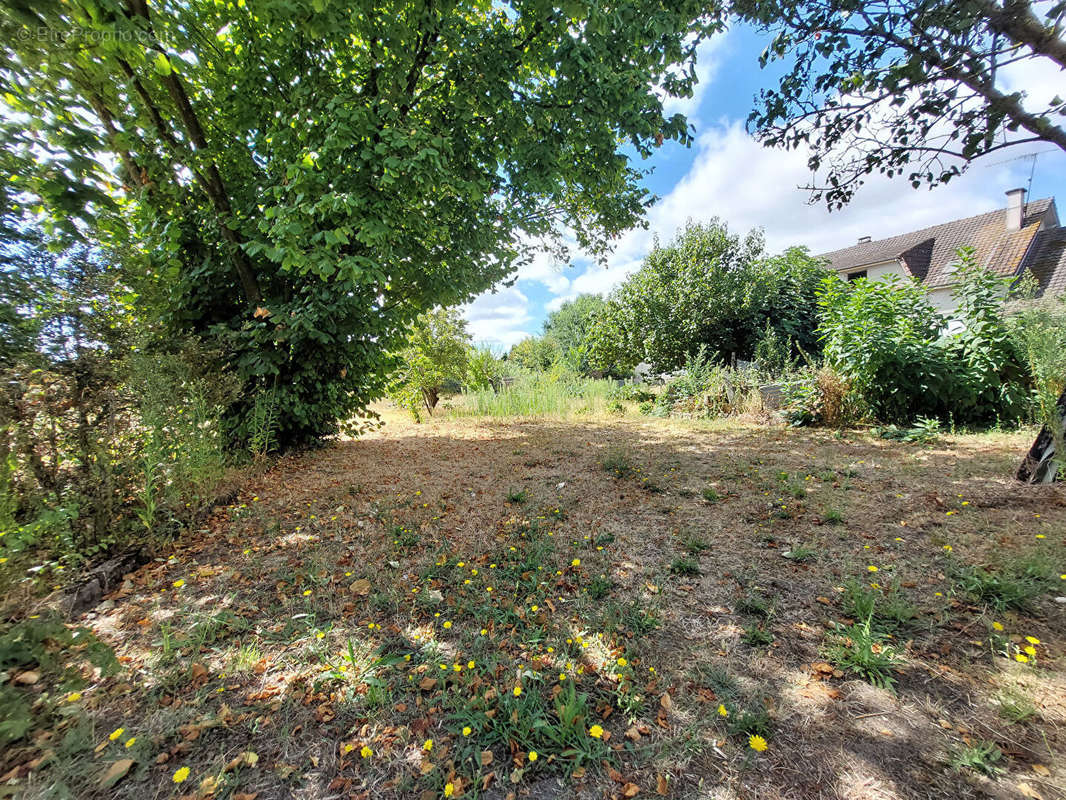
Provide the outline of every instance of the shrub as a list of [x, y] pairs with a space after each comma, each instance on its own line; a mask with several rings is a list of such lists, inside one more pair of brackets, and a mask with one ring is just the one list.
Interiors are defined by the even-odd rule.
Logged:
[[916, 283], [904, 283], [896, 279], [875, 282], [864, 279], [847, 282], [836, 276], [828, 276], [818, 294], [821, 313], [819, 330], [823, 341], [826, 363], [843, 377], [851, 390], [866, 403], [876, 418], [887, 422], [907, 422], [922, 412], [933, 416], [946, 415], [955, 405], [952, 395], [960, 380], [957, 367], [939, 333], [947, 322], [932, 306], [924, 289]]
[[831, 367], [803, 369], [797, 376], [783, 383], [784, 403], [786, 417], [792, 426], [817, 425], [840, 428], [859, 423], [867, 414], [862, 398], [852, 391], [850, 381]]
[[[820, 331], [827, 365], [839, 372], [879, 421], [906, 424], [919, 416], [979, 424], [1016, 419], [1024, 413], [1027, 390], [1027, 370], [1012, 338], [1003, 310], [1007, 282], [976, 265], [972, 248], [960, 250], [955, 271], [959, 281], [954, 292], [961, 329], [954, 335], [943, 335], [948, 320], [933, 307], [923, 287], [915, 281], [904, 283], [895, 278], [874, 282], [864, 279], [848, 282], [834, 275], [826, 278], [819, 293]], [[806, 422], [802, 412], [796, 419]], [[801, 408], [811, 404], [799, 402]]]

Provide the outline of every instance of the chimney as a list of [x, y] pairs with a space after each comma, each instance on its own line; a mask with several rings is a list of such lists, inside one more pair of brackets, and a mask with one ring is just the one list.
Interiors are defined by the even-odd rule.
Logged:
[[858, 238], [858, 243], [866, 243], [871, 241], [871, 236], [863, 236]]
[[1006, 230], [1011, 231], [1017, 231], [1022, 228], [1026, 189], [1022, 188], [1016, 188], [1006, 191], [1008, 201], [1005, 220]]

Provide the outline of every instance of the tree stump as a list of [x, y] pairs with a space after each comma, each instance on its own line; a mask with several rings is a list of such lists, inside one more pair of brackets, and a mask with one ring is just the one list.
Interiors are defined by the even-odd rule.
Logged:
[[[1054, 438], [1048, 426], [1044, 425], [1028, 453], [1019, 467], [1016, 476], [1018, 480], [1029, 483], [1050, 483], [1058, 479], [1062, 466], [1066, 464], [1066, 454], [1056, 453]], [[1066, 391], [1057, 400], [1057, 411], [1062, 429], [1066, 431]]]

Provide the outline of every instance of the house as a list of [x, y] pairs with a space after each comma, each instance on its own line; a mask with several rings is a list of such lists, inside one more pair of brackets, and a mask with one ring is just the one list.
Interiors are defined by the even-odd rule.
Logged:
[[864, 278], [875, 280], [892, 275], [917, 279], [928, 291], [934, 306], [949, 315], [955, 308], [952, 293], [955, 282], [953, 273], [957, 260], [956, 252], [962, 246], [974, 247], [977, 262], [1003, 277], [1020, 276], [1030, 271], [1038, 282], [1041, 294], [1066, 293], [1066, 228], [1060, 226], [1054, 199], [1045, 198], [1025, 203], [1025, 189], [1008, 190], [1006, 208], [878, 240], [863, 237], [855, 245], [820, 255], [831, 269], [849, 280]]

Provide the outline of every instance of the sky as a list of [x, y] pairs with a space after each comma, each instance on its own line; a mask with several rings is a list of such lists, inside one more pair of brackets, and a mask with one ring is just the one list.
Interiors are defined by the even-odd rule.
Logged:
[[[800, 187], [811, 182], [803, 152], [764, 148], [745, 132], [745, 121], [759, 89], [773, 86], [774, 69], [760, 70], [757, 60], [767, 41], [758, 31], [738, 27], [701, 45], [697, 63], [698, 84], [692, 98], [668, 100], [666, 114], [682, 112], [696, 131], [696, 140], [690, 148], [669, 142], [637, 166], [653, 170], [643, 182], [659, 199], [647, 213], [648, 229], [634, 229], [622, 237], [604, 269], [578, 253], [562, 264], [544, 253], [518, 271], [516, 282], [483, 293], [463, 309], [473, 341], [501, 352], [529, 335], [540, 335], [546, 315], [581, 293], [606, 294], [637, 269], [657, 237], [667, 243], [687, 221], [704, 222], [719, 216], [735, 234], [761, 227], [771, 253], [801, 244], [815, 254], [849, 246], [865, 235], [877, 239], [1004, 207], [1007, 189], [1028, 186], [1032, 169], [1031, 198], [1057, 196], [1060, 216], [1066, 223], [1066, 154], [1049, 143], [1006, 148], [974, 162], [965, 174], [940, 187], [912, 189], [908, 181], [871, 175], [846, 209], [832, 212], [809, 202], [809, 193]], [[1001, 71], [1000, 82], [1010, 91], [1025, 90], [1027, 106], [1044, 108], [1062, 84], [1062, 73], [1027, 61]], [[1039, 152], [1035, 164], [1019, 156]]]

